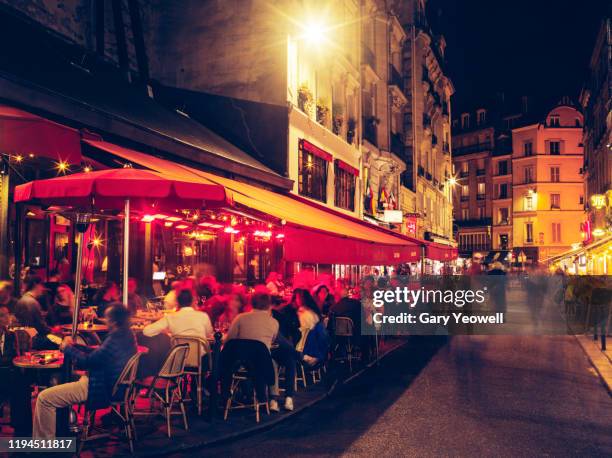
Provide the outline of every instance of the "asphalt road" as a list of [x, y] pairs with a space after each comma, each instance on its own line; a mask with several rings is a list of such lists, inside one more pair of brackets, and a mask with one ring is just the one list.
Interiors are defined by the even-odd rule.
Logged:
[[542, 456], [612, 456], [612, 399], [603, 387], [572, 336], [528, 337], [500, 336], [460, 336], [449, 342], [431, 337], [413, 338], [407, 346], [387, 357], [378, 368], [371, 370], [326, 400], [270, 430], [231, 443], [191, 453], [197, 455], [266, 457], [287, 456]]

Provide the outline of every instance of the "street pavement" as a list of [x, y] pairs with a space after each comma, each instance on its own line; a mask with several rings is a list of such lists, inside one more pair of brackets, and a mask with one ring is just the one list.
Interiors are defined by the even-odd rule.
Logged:
[[524, 456], [612, 456], [612, 399], [602, 385], [573, 336], [460, 336], [448, 341], [443, 337], [413, 337], [406, 346], [387, 357], [379, 365], [315, 406], [267, 431], [215, 447], [192, 452], [199, 455], [266, 457], [287, 456]]

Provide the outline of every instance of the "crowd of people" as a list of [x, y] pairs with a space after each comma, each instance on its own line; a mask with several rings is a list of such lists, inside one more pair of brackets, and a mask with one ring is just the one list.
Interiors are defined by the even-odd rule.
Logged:
[[[161, 303], [169, 313], [162, 313], [161, 318], [136, 331], [131, 329], [131, 317], [148, 307], [146, 299], [138, 293], [138, 283], [132, 278], [128, 284], [128, 304], [120, 303], [120, 288], [114, 282], [106, 282], [93, 296], [88, 307], [83, 308], [80, 318], [106, 324], [107, 328], [97, 348], [77, 345], [70, 336], [63, 337], [74, 316], [74, 295], [68, 284], [46, 284], [39, 277], [31, 276], [25, 279], [21, 296], [17, 299], [13, 293], [12, 282], [0, 282], [0, 369], [7, 375], [0, 384], [0, 399], [10, 399], [12, 421], [16, 434], [44, 438], [53, 437], [55, 433], [55, 409], [83, 402], [98, 407], [108, 405], [110, 392], [121, 369], [136, 350], [136, 344], [146, 346], [149, 350], [141, 359], [138, 376], [142, 378], [156, 374], [170, 349], [171, 336], [192, 336], [212, 343], [217, 332], [223, 336], [219, 370], [223, 399], [227, 399], [233, 373], [239, 366], [246, 367], [253, 378], [259, 401], [268, 403], [270, 411], [294, 410], [296, 370], [304, 368], [307, 372], [319, 368], [330, 358], [333, 347], [333, 316], [344, 316], [352, 319], [355, 325], [355, 337], [359, 338], [361, 305], [359, 299], [350, 297], [348, 285], [327, 276], [321, 281], [294, 281], [291, 289], [284, 284], [280, 275], [272, 272], [265, 283], [249, 289], [242, 285], [220, 283], [212, 276], [197, 279], [190, 277], [174, 282]], [[30, 345], [31, 350], [59, 349], [88, 374], [79, 379], [45, 389], [38, 394], [34, 416], [29, 405], [21, 414], [13, 411], [23, 407], [30, 398], [33, 381], [11, 366], [11, 362], [19, 346], [9, 328], [19, 326], [35, 330]], [[20, 377], [18, 385], [27, 389], [14, 389], [15, 379]], [[204, 361], [201, 367], [210, 367], [209, 361]], [[208, 390], [214, 389], [211, 383], [206, 384]], [[213, 356], [204, 352], [207, 359]]]

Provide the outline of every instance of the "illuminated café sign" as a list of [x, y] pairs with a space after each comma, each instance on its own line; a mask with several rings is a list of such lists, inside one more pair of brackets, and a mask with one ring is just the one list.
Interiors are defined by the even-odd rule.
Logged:
[[596, 194], [591, 196], [591, 206], [596, 209], [600, 209], [605, 207], [606, 205], [606, 196], [602, 194]]
[[402, 223], [403, 219], [403, 215], [402, 211], [398, 210], [384, 210], [383, 217], [383, 221], [387, 223]]

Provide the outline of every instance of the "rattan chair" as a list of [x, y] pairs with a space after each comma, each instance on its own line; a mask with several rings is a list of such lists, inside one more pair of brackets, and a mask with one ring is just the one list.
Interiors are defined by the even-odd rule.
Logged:
[[147, 389], [147, 396], [152, 404], [150, 406], [152, 409], [154, 400], [159, 401], [161, 409], [160, 413], [166, 417], [167, 429], [167, 434], [170, 439], [171, 435], [171, 420], [172, 410], [175, 404], [178, 403], [182, 414], [185, 429], [189, 430], [181, 383], [185, 373], [185, 367], [189, 352], [189, 344], [181, 344], [172, 347], [157, 375], [148, 377], [142, 380], [136, 382], [137, 386]]
[[[127, 362], [113, 387], [111, 401], [111, 411], [115, 413], [120, 419], [124, 428], [129, 445], [130, 453], [134, 453], [134, 442], [136, 438], [135, 426], [133, 412], [135, 393], [135, 382], [139, 361], [142, 353], [136, 353]], [[86, 442], [108, 437], [110, 433], [102, 431], [101, 433], [94, 435], [90, 435], [90, 431], [94, 428], [94, 424], [96, 411], [85, 409], [82, 429], [79, 446], [79, 454]]]
[[[206, 339], [192, 336], [180, 335], [174, 335], [171, 340], [172, 346], [183, 344], [189, 345], [189, 352], [185, 366], [185, 374], [195, 378], [197, 390], [197, 403], [198, 415], [202, 415], [203, 401], [203, 376], [207, 372], [212, 371], [212, 354], [209, 343]], [[202, 368], [202, 360], [208, 354], [207, 368]]]

